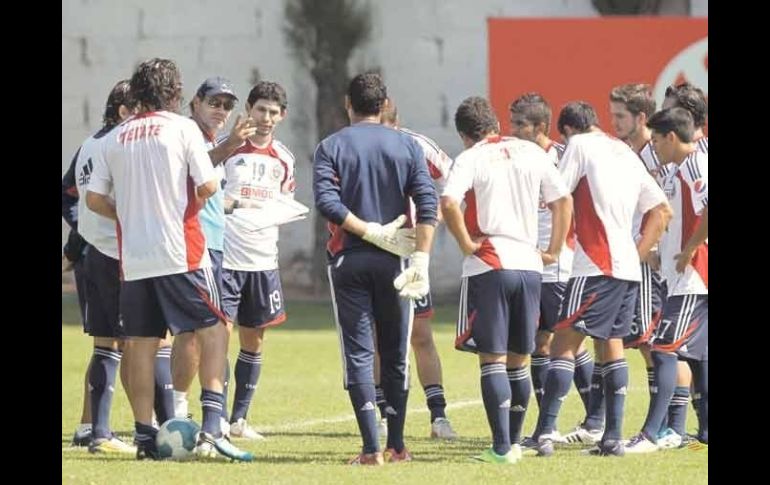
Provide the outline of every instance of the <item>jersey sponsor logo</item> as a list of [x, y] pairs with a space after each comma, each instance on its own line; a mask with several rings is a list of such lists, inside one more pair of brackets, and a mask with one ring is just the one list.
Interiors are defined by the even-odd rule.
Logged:
[[701, 179], [699, 179], [695, 181], [693, 185], [696, 192], [700, 194], [701, 194], [705, 191], [707, 186], [706, 182]]
[[246, 186], [242, 186], [240, 192], [240, 196], [243, 198], [261, 200], [265, 200], [274, 198], [275, 194], [274, 190], [262, 187]]

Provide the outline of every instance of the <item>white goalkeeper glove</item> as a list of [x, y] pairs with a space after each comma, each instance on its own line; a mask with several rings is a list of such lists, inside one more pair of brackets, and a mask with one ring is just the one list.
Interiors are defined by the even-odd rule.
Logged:
[[429, 280], [429, 256], [428, 252], [416, 251], [410, 255], [410, 266], [402, 272], [394, 281], [394, 286], [399, 292], [400, 296], [412, 299], [419, 299], [427, 295], [430, 289]]
[[362, 237], [364, 240], [384, 250], [401, 257], [409, 257], [415, 249], [415, 232], [413, 228], [409, 229], [399, 229], [406, 221], [407, 217], [403, 214], [391, 222], [385, 225], [373, 222], [367, 223], [367, 228], [365, 233]]

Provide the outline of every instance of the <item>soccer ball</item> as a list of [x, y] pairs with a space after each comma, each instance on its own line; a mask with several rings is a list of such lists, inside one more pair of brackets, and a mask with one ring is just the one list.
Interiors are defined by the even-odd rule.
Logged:
[[200, 430], [200, 426], [188, 418], [173, 418], [163, 423], [158, 432], [156, 438], [156, 443], [159, 455], [163, 459], [168, 459], [181, 461], [191, 459], [195, 448]]

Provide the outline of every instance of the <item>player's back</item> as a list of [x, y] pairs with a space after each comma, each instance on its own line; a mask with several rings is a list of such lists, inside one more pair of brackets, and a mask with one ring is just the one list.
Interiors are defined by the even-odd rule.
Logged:
[[569, 187], [573, 188], [575, 225], [578, 246], [573, 267], [573, 276], [584, 276], [605, 275], [633, 281], [640, 281], [639, 259], [632, 233], [634, 213], [645, 188], [649, 193], [648, 183], [654, 183], [634, 152], [624, 143], [601, 132], [591, 132], [572, 136], [559, 166]]
[[[192, 120], [167, 111], [143, 113], [127, 120], [107, 135], [103, 145], [103, 155], [112, 175], [121, 239], [121, 256], [126, 280], [185, 272], [196, 268], [207, 246], [197, 217], [199, 207], [195, 191], [197, 185], [213, 178], [213, 170], [200, 130]], [[200, 167], [206, 170], [202, 181]]]

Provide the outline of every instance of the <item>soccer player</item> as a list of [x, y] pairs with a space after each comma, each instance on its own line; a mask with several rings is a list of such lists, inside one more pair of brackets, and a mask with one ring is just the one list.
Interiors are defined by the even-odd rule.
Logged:
[[[430, 323], [434, 312], [430, 292], [423, 297], [414, 301], [415, 313], [410, 343], [414, 352], [418, 377], [425, 394], [430, 413], [431, 433], [432, 438], [452, 440], [457, 438], [457, 434], [452, 428], [451, 423], [447, 418], [445, 409], [447, 404], [444, 394], [441, 363], [434, 341]], [[394, 128], [414, 138], [423, 150], [429, 173], [435, 185], [438, 193], [442, 192], [450, 168], [453, 160], [431, 139], [423, 135], [399, 126], [399, 118], [396, 105], [390, 98], [382, 116], [382, 124]], [[386, 415], [388, 405], [381, 387], [377, 384], [376, 389], [378, 406], [380, 407], [382, 420], [378, 429], [382, 435], [387, 434], [387, 427], [381, 425], [387, 422]], [[414, 204], [410, 203], [412, 220], [414, 220]], [[441, 214], [439, 209], [437, 220], [441, 221]]]
[[[571, 271], [575, 243], [574, 234], [570, 231], [557, 261], [543, 267], [539, 325], [535, 341], [535, 349], [532, 355], [530, 369], [536, 401], [540, 405], [550, 362], [550, 346], [553, 335], [554, 325], [558, 322], [567, 283]], [[566, 147], [548, 138], [552, 113], [550, 106], [539, 93], [531, 92], [523, 95], [512, 102], [510, 108], [511, 135], [535, 143], [544, 150], [552, 164], [556, 166]], [[566, 440], [573, 436], [575, 441], [581, 441], [586, 438], [600, 437], [603, 426], [604, 409], [600, 367], [595, 365], [590, 353], [582, 345], [576, 356], [574, 382], [586, 410], [587, 419], [572, 432], [564, 436]], [[552, 214], [546, 203], [541, 199], [538, 211], [538, 247], [545, 251], [549, 246], [552, 227]], [[528, 436], [522, 441], [524, 448], [532, 448], [536, 443]], [[554, 430], [554, 435], [558, 440], [558, 431]]]
[[[278, 226], [273, 226], [255, 231], [233, 215], [229, 215], [225, 217], [222, 303], [226, 318], [232, 322], [237, 316], [240, 350], [234, 371], [235, 379], [235, 390], [230, 421], [230, 433], [232, 437], [260, 440], [265, 438], [249, 425], [246, 418], [262, 370], [262, 353], [266, 328], [282, 324], [287, 319], [278, 266]], [[287, 97], [284, 88], [276, 82], [260, 81], [251, 89], [246, 102], [246, 110], [254, 124], [255, 132], [224, 161], [225, 179], [225, 207], [228, 213], [239, 208], [261, 211], [271, 210], [267, 205], [272, 199], [282, 196], [294, 197], [295, 185], [294, 170], [295, 162], [293, 154], [274, 137], [274, 131], [287, 114]]]
[[[572, 215], [572, 200], [554, 165], [541, 148], [530, 142], [514, 138], [504, 138], [499, 135], [499, 124], [488, 101], [479, 97], [469, 97], [462, 102], [455, 113], [455, 126], [466, 149], [456, 158], [441, 198], [441, 205], [447, 225], [464, 255], [456, 349], [476, 352], [479, 356], [482, 396], [494, 444], [474, 459], [488, 463], [513, 464], [521, 458], [520, 433], [532, 389], [526, 362], [534, 349], [540, 300], [543, 263], [552, 264], [556, 262], [566, 237]], [[549, 246], [544, 252], [538, 248], [538, 212], [541, 192], [544, 201], [554, 214]], [[464, 215], [459, 206], [464, 199], [466, 206]]]
[[[594, 108], [585, 102], [577, 101], [566, 104], [559, 115], [558, 130], [569, 143], [559, 164], [559, 170], [574, 198], [575, 213], [576, 252], [571, 276], [565, 294], [565, 302], [551, 347], [551, 363], [534, 438], [538, 439], [538, 453], [545, 457], [554, 453], [551, 435], [562, 401], [567, 394], [573, 377], [576, 351], [587, 335], [593, 338], [599, 361], [602, 365], [606, 412], [604, 433], [593, 453], [604, 455], [623, 455], [623, 445], [620, 437], [628, 378], [628, 368], [623, 352], [623, 337], [628, 335], [640, 279], [640, 259], [646, 258], [651, 247], [657, 242], [669, 219], [671, 210], [662, 191], [646, 171], [634, 153], [625, 143], [610, 137], [600, 130]], [[632, 220], [635, 209], [650, 215], [641, 240], [635, 244], [632, 233]]]
[[[129, 88], [128, 80], [122, 80], [115, 85], [108, 96], [103, 117], [103, 126], [99, 131], [84, 141], [73, 159], [72, 165], [62, 180], [62, 212], [71, 228], [68, 244], [71, 255], [69, 259], [75, 262], [79, 298], [83, 298], [82, 313], [84, 328], [93, 338], [93, 353], [86, 374], [86, 390], [81, 421], [73, 439], [73, 445], [87, 445], [91, 453], [136, 453], [136, 448], [125, 443], [113, 435], [109, 425], [109, 418], [117, 370], [122, 358], [123, 332], [119, 319], [118, 299], [120, 282], [118, 273], [117, 242], [115, 223], [89, 210], [81, 194], [85, 194], [93, 168], [93, 158], [97, 156], [99, 145], [107, 133], [130, 115]], [[127, 390], [125, 366], [121, 367], [121, 380]]]
[[652, 341], [652, 354], [655, 364], [655, 381], [656, 387], [642, 431], [631, 439], [625, 449], [630, 453], [642, 453], [655, 451], [659, 448], [657, 434], [668, 414], [669, 403], [674, 395], [677, 379], [677, 361], [685, 361], [692, 370], [696, 392], [700, 395], [698, 414], [699, 420], [698, 441], [708, 444], [708, 176], [708, 155], [698, 150], [694, 136], [694, 125], [692, 116], [687, 109], [675, 107], [660, 111], [651, 117], [647, 125], [652, 129], [653, 144], [660, 159], [676, 166], [665, 179], [663, 188], [674, 210], [674, 216], [660, 243], [661, 268], [668, 282], [668, 297], [663, 309], [663, 318]]
[[[136, 115], [105, 136], [100, 157], [95, 161], [87, 196], [87, 207], [118, 222], [120, 268], [123, 278], [120, 296], [120, 309], [126, 337], [125, 350], [129, 364], [129, 386], [135, 421], [137, 459], [159, 458], [154, 436], [158, 433], [152, 425], [153, 381], [155, 348], [169, 328], [173, 335], [194, 329], [201, 354], [199, 370], [203, 416], [199, 444], [206, 442], [229, 459], [253, 461], [253, 454], [236, 449], [221, 433], [220, 421], [223, 399], [222, 386], [228, 334], [221, 314], [216, 308], [213, 276], [204, 237], [197, 214], [206, 199], [217, 191], [219, 182], [215, 174], [200, 131], [194, 122], [177, 114], [181, 97], [181, 80], [175, 62], [165, 59], [154, 58], [139, 64], [131, 79], [130, 90], [137, 107]], [[109, 195], [114, 189], [114, 201]]]
[[[340, 336], [343, 367], [343, 384], [349, 395], [363, 441], [363, 449], [350, 463], [360, 465], [382, 465], [385, 459], [390, 462], [408, 461], [412, 458], [405, 445], [403, 437], [408, 393], [408, 345], [413, 313], [411, 300], [425, 296], [429, 290], [429, 256], [437, 214], [437, 198], [420, 145], [411, 136], [381, 125], [382, 113], [387, 103], [387, 88], [378, 74], [366, 73], [355, 76], [349, 85], [345, 103], [351, 125], [327, 137], [317, 146], [314, 156], [314, 199], [320, 214], [328, 220], [331, 236], [327, 246], [329, 258], [329, 274], [335, 318]], [[415, 250], [410, 256], [409, 268], [404, 269], [405, 260], [384, 249], [394, 237], [396, 229], [406, 220], [410, 196], [416, 205]], [[377, 429], [373, 364], [375, 349], [374, 332], [381, 361], [381, 385], [394, 412], [387, 414], [388, 433], [385, 453], [380, 452]]]
[[[242, 144], [247, 137], [253, 135], [255, 131], [248, 116], [239, 116], [228, 136], [218, 138], [218, 133], [226, 124], [238, 99], [229, 80], [218, 75], [207, 79], [200, 85], [189, 105], [191, 116], [201, 130], [216, 174], [221, 181], [224, 177], [224, 171], [222, 163], [226, 157]], [[188, 412], [187, 392], [198, 370], [199, 351], [196, 345], [194, 332], [190, 331], [178, 335], [174, 338], [172, 358], [172, 365], [175, 413], [177, 417], [187, 417]], [[209, 255], [211, 259], [217, 294], [221, 296], [225, 216], [223, 190], [218, 190], [213, 196], [209, 197], [199, 213], [199, 217], [206, 240]], [[224, 399], [221, 428], [225, 434], [229, 434], [229, 424], [227, 408], [228, 383], [230, 372], [229, 361], [225, 361]], [[228, 333], [232, 327], [228, 322]], [[217, 297], [217, 305], [222, 304]]]

